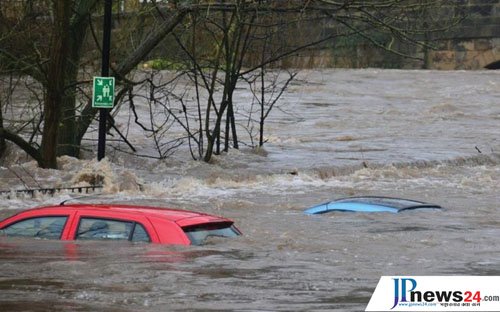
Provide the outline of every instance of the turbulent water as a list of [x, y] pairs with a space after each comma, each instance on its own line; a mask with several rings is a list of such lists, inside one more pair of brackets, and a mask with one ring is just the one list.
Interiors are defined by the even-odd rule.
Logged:
[[[196, 210], [233, 218], [244, 236], [228, 240], [217, 239], [198, 247], [181, 247], [94, 242], [65, 243], [52, 241], [0, 238], [0, 311], [47, 310], [170, 311], [360, 311], [364, 309], [381, 275], [500, 275], [500, 102], [500, 73], [492, 71], [412, 71], [367, 69], [349, 70], [303, 71], [298, 75], [266, 122], [266, 146], [259, 153], [246, 148], [216, 157], [211, 165], [190, 160], [188, 154], [180, 152], [163, 161], [137, 159], [113, 151], [106, 162], [60, 158], [60, 170], [41, 170], [14, 153], [0, 171], [0, 190], [74, 184], [87, 174], [97, 172], [105, 174], [105, 187], [96, 200], [158, 205]], [[302, 213], [305, 208], [327, 200], [350, 195], [371, 195], [394, 196], [427, 201], [444, 206], [442, 211], [416, 211], [398, 214], [380, 213], [334, 213], [308, 217]], [[76, 195], [62, 192], [52, 196], [37, 193], [35, 197], [3, 195], [0, 217], [5, 217], [20, 209], [59, 202]], [[252, 97], [244, 89], [239, 98], [244, 101]]]

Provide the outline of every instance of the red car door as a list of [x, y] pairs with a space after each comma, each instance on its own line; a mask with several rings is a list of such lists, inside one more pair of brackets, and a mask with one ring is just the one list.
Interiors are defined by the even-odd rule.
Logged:
[[96, 223], [100, 222], [117, 223], [136, 223], [144, 229], [149, 237], [150, 242], [155, 243], [159, 242], [158, 236], [155, 231], [151, 223], [147, 217], [139, 215], [123, 213], [123, 212], [118, 213], [113, 211], [108, 211], [94, 210], [96, 211], [87, 210], [85, 211], [77, 211], [68, 230], [68, 239], [72, 240], [82, 238], [81, 232], [78, 232], [79, 228], [80, 227], [90, 220], [94, 220]]

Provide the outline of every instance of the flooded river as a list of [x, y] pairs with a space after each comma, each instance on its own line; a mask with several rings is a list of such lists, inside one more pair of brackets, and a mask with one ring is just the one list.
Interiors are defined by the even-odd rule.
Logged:
[[[109, 161], [98, 163], [92, 160], [60, 159], [61, 170], [39, 170], [33, 162], [9, 163], [0, 168], [0, 190], [24, 188], [17, 176], [23, 176], [24, 184], [33, 185], [30, 177], [43, 185], [64, 185], [87, 172], [104, 172], [106, 186], [97, 200], [168, 206], [212, 213], [232, 218], [244, 235], [230, 240], [216, 239], [203, 246], [179, 247], [107, 242], [70, 242], [0, 238], [0, 311], [363, 311], [381, 275], [500, 275], [500, 71], [451, 72], [387, 70], [346, 70], [302, 71], [291, 85], [267, 121], [265, 153], [244, 149], [216, 157], [213, 164], [191, 161], [187, 153], [177, 153], [165, 161], [136, 160], [124, 154], [109, 153]], [[400, 214], [380, 213], [338, 213], [310, 216], [302, 214], [305, 208], [327, 200], [352, 195], [394, 196], [426, 201], [444, 206], [443, 211], [414, 211]], [[53, 196], [39, 194], [35, 197], [2, 197], [0, 219], [27, 207], [57, 203], [76, 195], [61, 192]]]

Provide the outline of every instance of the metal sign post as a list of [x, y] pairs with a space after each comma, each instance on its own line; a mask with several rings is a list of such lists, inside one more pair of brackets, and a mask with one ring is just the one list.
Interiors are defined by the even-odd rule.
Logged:
[[[99, 124], [98, 149], [98, 162], [105, 157], [106, 133], [106, 129], [108, 113], [109, 108], [112, 108], [114, 99], [114, 78], [103, 78], [109, 76], [110, 54], [111, 29], [112, 11], [112, 0], [104, 0], [105, 2], [104, 10], [103, 33], [102, 56], [102, 60], [101, 77], [94, 77], [94, 86], [93, 105], [98, 104], [105, 105], [103, 106], [98, 106], [100, 111]], [[111, 106], [108, 105], [111, 96]], [[98, 87], [96, 90], [96, 83]]]

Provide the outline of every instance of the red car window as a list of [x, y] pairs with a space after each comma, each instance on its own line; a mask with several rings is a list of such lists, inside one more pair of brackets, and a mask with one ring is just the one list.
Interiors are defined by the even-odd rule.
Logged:
[[2, 233], [7, 236], [16, 236], [33, 237], [44, 238], [59, 239], [61, 235], [68, 217], [66, 216], [44, 216], [42, 217], [35, 217], [21, 220], [2, 229]]
[[115, 220], [111, 219], [99, 218], [82, 217], [79, 223], [75, 239], [107, 240], [131, 240], [135, 242], [148, 242], [151, 240], [143, 226], [137, 223], [130, 221]]
[[134, 242], [149, 242], [151, 241], [149, 236], [144, 228], [141, 224], [137, 223], [135, 223], [135, 226], [133, 231], [132, 240]]

